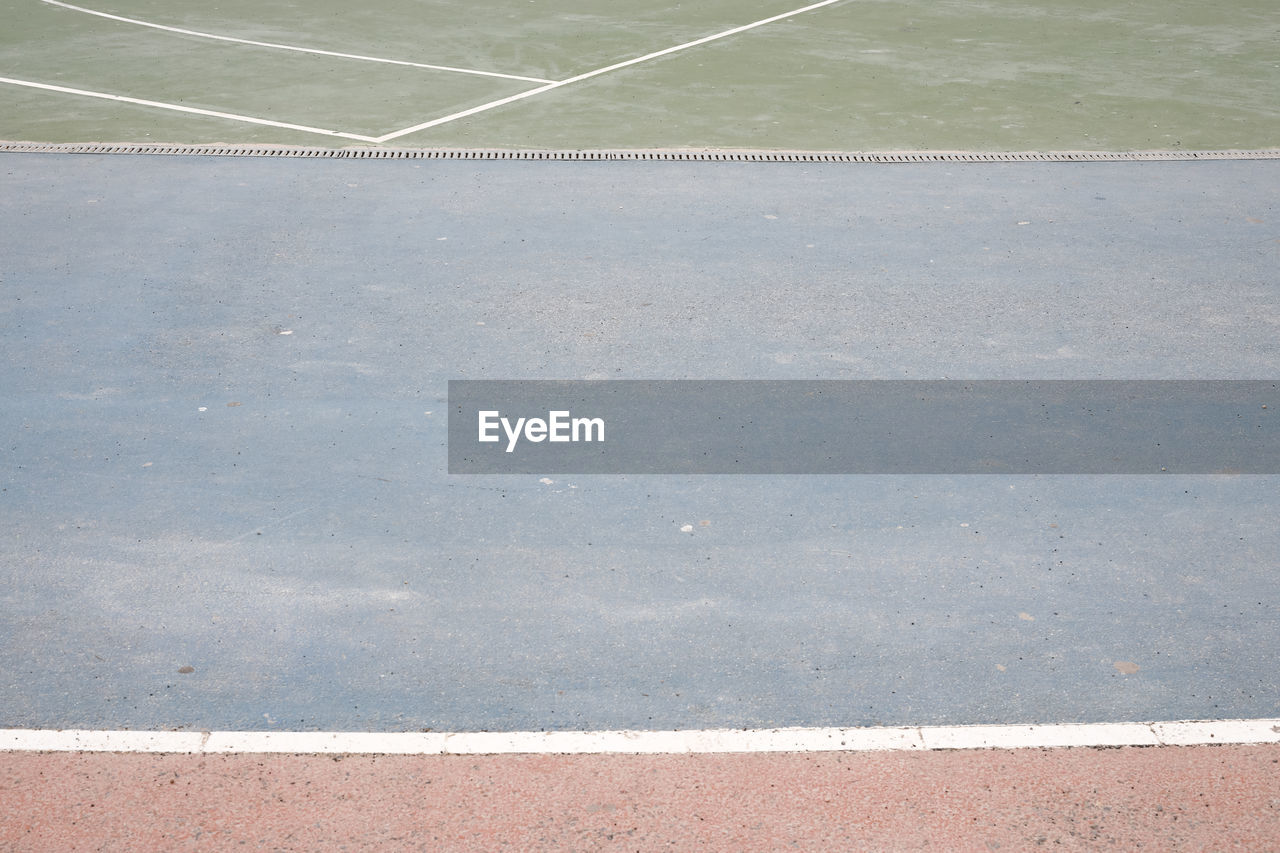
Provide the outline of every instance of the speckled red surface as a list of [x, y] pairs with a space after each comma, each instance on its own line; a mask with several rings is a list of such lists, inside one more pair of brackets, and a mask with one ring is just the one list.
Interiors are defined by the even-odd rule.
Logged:
[[1053, 848], [1280, 850], [1280, 746], [1243, 746], [940, 752], [665, 756], [356, 756], [0, 754], [0, 849], [8, 851], [117, 850], [461, 850], [916, 849], [967, 850]]

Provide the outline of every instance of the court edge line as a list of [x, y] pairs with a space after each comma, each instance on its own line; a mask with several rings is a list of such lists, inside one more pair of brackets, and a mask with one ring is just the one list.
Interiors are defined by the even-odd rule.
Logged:
[[338, 52], [277, 43], [257, 41], [202, 32], [119, 16], [74, 5], [56, 0], [40, 0], [46, 4], [112, 20], [179, 34], [232, 43], [325, 56], [441, 71], [540, 83], [554, 82], [547, 79], [447, 66], [429, 64]]
[[375, 140], [378, 144], [397, 138], [464, 118], [596, 76], [720, 39], [838, 2], [843, 0], [822, 0], [812, 4], [688, 42], [600, 68], [455, 113], [383, 135]]
[[772, 753], [1064, 748], [1107, 748], [1129, 746], [1188, 746], [1280, 743], [1280, 719], [1132, 722], [1128, 723], [994, 725], [852, 728], [792, 728], [745, 730], [635, 731], [468, 732], [446, 733], [279, 732], [231, 731], [196, 732], [0, 729], [0, 752], [111, 752], [120, 753], [469, 755], [560, 754], [567, 755]]
[[485, 160], [705, 162], [845, 163], [913, 164], [918, 163], [1135, 162], [1239, 161], [1280, 159], [1280, 149], [1239, 149], [1092, 151], [1084, 150], [1032, 151], [888, 150], [884, 151], [782, 150], [723, 148], [689, 149], [578, 149], [574, 150], [470, 149], [352, 146], [338, 148], [275, 144], [111, 142], [37, 142], [0, 139], [0, 153], [26, 153], [307, 158]]
[[288, 123], [248, 116], [142, 99], [108, 93], [85, 90], [5, 77], [0, 77], [0, 83], [101, 99], [212, 117], [221, 118], [279, 128], [350, 139], [363, 142], [376, 142], [372, 137], [326, 129]]

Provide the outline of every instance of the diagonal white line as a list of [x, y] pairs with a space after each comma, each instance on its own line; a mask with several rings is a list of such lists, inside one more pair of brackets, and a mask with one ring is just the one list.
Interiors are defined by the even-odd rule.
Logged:
[[842, 1], [838, 0], [825, 0], [694, 40], [590, 71], [559, 81], [553, 81], [438, 66], [431, 66], [261, 42], [257, 42], [169, 27], [94, 11], [55, 0], [40, 0], [49, 4], [129, 23], [218, 40], [303, 52], [477, 74], [546, 83], [538, 87], [377, 137], [373, 137], [258, 118], [104, 93], [0, 77], [0, 82], [23, 86], [246, 122], [379, 144], [413, 133], [483, 112], [557, 88], [727, 37]]
[[202, 32], [129, 18], [90, 9], [55, 0], [40, 0], [47, 4], [108, 19], [169, 32], [232, 43], [325, 56], [441, 71], [540, 83], [554, 82], [541, 78], [421, 63], [330, 51], [277, 43], [257, 41]]
[[199, 115], [221, 118], [267, 126], [330, 136], [342, 137], [364, 142], [377, 142], [373, 137], [302, 125], [288, 123], [248, 116], [141, 99], [107, 93], [79, 89], [4, 77], [0, 77], [0, 83], [139, 105]]
[[386, 134], [373, 140], [377, 143], [382, 143], [403, 136], [457, 120], [479, 113], [483, 112], [566, 85], [569, 81], [553, 83], [490, 102], [465, 110], [407, 128]]
[[513, 95], [378, 137], [375, 141], [381, 143], [409, 134], [447, 123], [533, 96], [564, 86], [680, 51], [701, 45], [790, 17], [842, 1], [838, 0], [822, 0], [816, 3], [658, 51], [581, 74], [537, 88]]

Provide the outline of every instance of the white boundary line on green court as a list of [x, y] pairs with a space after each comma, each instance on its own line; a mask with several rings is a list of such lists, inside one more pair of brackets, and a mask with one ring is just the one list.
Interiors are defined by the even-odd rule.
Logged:
[[538, 83], [550, 83], [554, 81], [541, 78], [414, 62], [330, 51], [278, 43], [257, 41], [180, 28], [116, 15], [90, 9], [55, 0], [40, 0], [44, 3], [103, 18], [169, 32], [225, 42], [332, 57], [411, 67], [425, 69]]
[[0, 77], [0, 83], [43, 90], [89, 97], [205, 116], [221, 118], [285, 129], [345, 138], [365, 142], [377, 142], [374, 138], [345, 132], [288, 123], [242, 115], [142, 99], [102, 92], [93, 91], [4, 77]]
[[690, 48], [698, 46], [793, 16], [833, 4], [843, 0], [823, 0], [819, 2], [668, 48], [600, 68], [540, 87], [390, 133], [377, 138], [376, 142], [381, 143], [423, 130], [445, 124], [564, 86]]
[[[282, 122], [237, 114], [203, 109], [107, 93], [2, 77], [0, 83], [96, 98], [317, 134], [379, 144], [410, 134], [458, 120], [574, 83], [737, 34], [790, 17], [839, 2], [844, 0], [821, 0], [815, 3], [688, 42], [590, 71], [559, 81], [544, 81], [539, 78], [523, 78], [487, 72], [473, 72], [442, 66], [422, 66], [418, 67], [474, 73], [546, 83], [545, 85], [376, 137]], [[416, 64], [261, 42], [255, 42], [159, 25], [97, 12], [55, 0], [40, 0], [45, 3], [120, 21], [218, 40], [342, 57], [407, 65]]]
[[939, 726], [855, 728], [793, 728], [741, 730], [635, 731], [469, 732], [450, 733], [276, 732], [229, 731], [197, 732], [0, 729], [0, 752], [117, 752], [121, 753], [494, 755], [503, 754], [677, 754], [907, 751], [1147, 746], [1179, 746], [1280, 743], [1280, 719], [1073, 724]]

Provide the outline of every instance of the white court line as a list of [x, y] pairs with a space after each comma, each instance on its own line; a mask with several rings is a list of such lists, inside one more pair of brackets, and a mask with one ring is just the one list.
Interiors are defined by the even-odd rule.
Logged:
[[[727, 37], [799, 14], [836, 3], [843, 0], [822, 0], [815, 3], [744, 25], [558, 81], [543, 81], [537, 78], [512, 78], [547, 83], [545, 85], [377, 137], [373, 137], [222, 112], [206, 110], [124, 96], [0, 77], [2, 83], [109, 100], [331, 136], [379, 144], [413, 133], [454, 121], [606, 73]], [[214, 39], [312, 53], [412, 65], [405, 63], [261, 42], [254, 42], [158, 25], [94, 11], [55, 0], [41, 0], [46, 3], [125, 22]], [[422, 67], [504, 77], [512, 76], [437, 66], [417, 66]]]
[[378, 137], [375, 142], [382, 143], [409, 134], [454, 121], [570, 84], [653, 59], [720, 39], [838, 2], [843, 0], [822, 0], [816, 3], [685, 43], [601, 68], [504, 98]]
[[0, 77], [0, 83], [139, 105], [205, 116], [215, 117], [285, 129], [345, 138], [366, 142], [377, 142], [375, 138], [367, 136], [308, 126], [288, 123], [242, 115], [135, 98], [107, 93], [79, 89], [4, 77]]
[[219, 35], [159, 24], [115, 15], [86, 8], [55, 0], [41, 0], [41, 2], [79, 12], [125, 23], [186, 35], [226, 42], [325, 56], [442, 71], [539, 83], [549, 83], [553, 81], [540, 78], [429, 64], [329, 51], [277, 43], [264, 42]]
[[0, 730], [0, 752], [113, 752], [132, 753], [489, 755], [508, 754], [688, 754], [906, 751], [1142, 746], [1173, 746], [1280, 743], [1280, 719], [1079, 724], [942, 726], [879, 728], [792, 728], [757, 730], [488, 732], [434, 733], [288, 732], [183, 732], [14, 729]]

